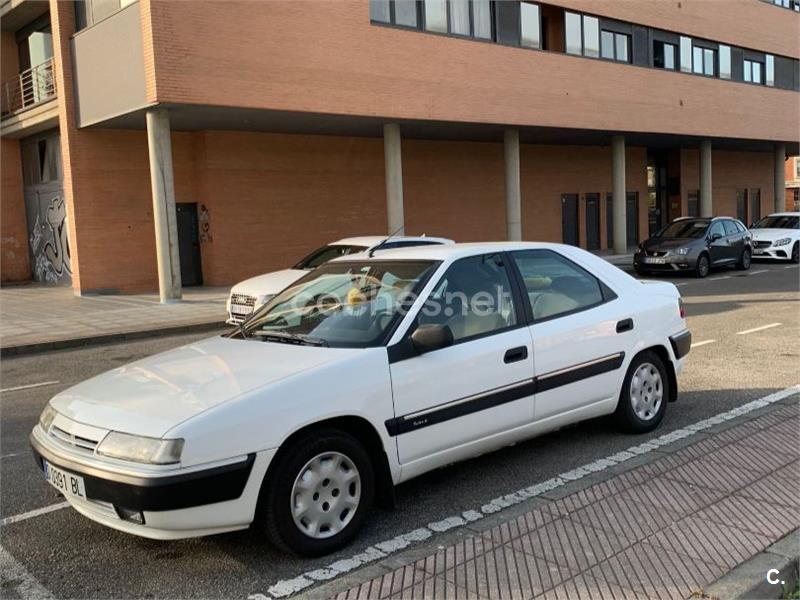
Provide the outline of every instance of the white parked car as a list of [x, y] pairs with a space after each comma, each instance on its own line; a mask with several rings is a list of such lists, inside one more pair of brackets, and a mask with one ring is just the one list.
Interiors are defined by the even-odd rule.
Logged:
[[800, 262], [800, 212], [785, 212], [771, 214], [752, 225], [750, 229], [753, 237], [754, 254], [752, 258], [768, 258], [784, 260], [790, 260], [795, 263]]
[[335, 258], [370, 250], [380, 245], [383, 250], [422, 245], [453, 244], [453, 240], [438, 237], [416, 236], [394, 236], [387, 239], [387, 236], [363, 236], [342, 239], [316, 249], [291, 268], [260, 275], [245, 280], [233, 286], [227, 302], [228, 324], [239, 324], [253, 312], [266, 303], [279, 292], [319, 266]]
[[336, 259], [321, 266], [285, 290], [237, 330], [116, 368], [55, 395], [29, 437], [44, 475], [79, 513], [110, 527], [149, 538], [174, 539], [254, 527], [279, 546], [307, 556], [331, 552], [354, 538], [374, 500], [391, 506], [394, 486], [430, 470], [586, 419], [612, 414], [627, 431], [646, 432], [657, 427], [677, 393], [677, 379], [691, 344], [678, 291], [670, 282], [640, 282], [598, 257], [574, 247], [540, 243], [490, 243], [414, 247]]

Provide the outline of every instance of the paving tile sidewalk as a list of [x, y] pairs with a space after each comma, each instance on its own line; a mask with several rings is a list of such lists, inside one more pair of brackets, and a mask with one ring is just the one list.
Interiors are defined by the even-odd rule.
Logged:
[[653, 452], [658, 458], [578, 489], [547, 494], [531, 509], [499, 522], [427, 555], [412, 554], [406, 562], [397, 556], [381, 567], [388, 571], [348, 589], [328, 587], [318, 590], [339, 600], [390, 598], [679, 598], [700, 597], [703, 590], [728, 572], [800, 527], [800, 408], [796, 395], [791, 403], [778, 403], [754, 417], [713, 433], [708, 433], [665, 454]]
[[0, 346], [4, 354], [51, 344], [55, 346], [78, 340], [84, 340], [209, 325], [217, 323], [223, 328], [225, 316], [225, 302], [228, 292], [228, 288], [187, 288], [182, 302], [161, 305], [157, 294], [76, 296], [69, 287], [22, 285], [0, 288]]

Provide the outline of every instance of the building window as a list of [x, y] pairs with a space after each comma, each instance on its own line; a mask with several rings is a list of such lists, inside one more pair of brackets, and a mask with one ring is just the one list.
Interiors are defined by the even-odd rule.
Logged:
[[759, 84], [763, 84], [763, 74], [764, 70], [763, 65], [761, 62], [745, 59], [743, 61], [743, 78], [745, 82]]
[[723, 79], [731, 79], [731, 50], [729, 46], [723, 45], [719, 45], [719, 77]]
[[603, 30], [601, 36], [601, 54], [602, 58], [623, 62], [629, 62], [629, 35]]
[[493, 40], [493, 20], [490, 0], [425, 0], [421, 2], [417, 0], [370, 0], [370, 17], [372, 21], [418, 29], [422, 27], [424, 17], [424, 29], [428, 31], [451, 34], [489, 40]]
[[688, 37], [680, 36], [680, 71], [690, 73], [692, 70], [692, 39]]
[[599, 20], [595, 17], [583, 16], [583, 52], [584, 56], [597, 58], [600, 54], [599, 27]]
[[690, 190], [688, 193], [687, 212], [687, 216], [692, 217], [699, 217], [699, 190]]
[[765, 60], [765, 82], [767, 86], [775, 86], [774, 56], [767, 54]]
[[446, 0], [427, 0], [424, 2], [425, 12], [425, 29], [429, 31], [448, 33], [447, 4]]
[[663, 69], [674, 70], [676, 67], [676, 47], [675, 45], [659, 41], [654, 41], [654, 67]]
[[473, 34], [475, 38], [489, 40], [493, 39], [492, 16], [491, 4], [490, 0], [472, 0], [471, 4], [473, 17]]
[[416, 0], [394, 0], [395, 23], [398, 25], [416, 28], [418, 25], [418, 9]]
[[715, 58], [716, 52], [712, 49], [695, 46], [693, 48], [693, 73], [713, 77], [715, 74]]
[[523, 2], [521, 5], [521, 12], [520, 16], [521, 22], [521, 45], [526, 47], [535, 48], [541, 48], [541, 32], [540, 11], [539, 6], [534, 4]]
[[569, 54], [578, 55], [582, 55], [582, 37], [581, 16], [575, 13], [565, 12], [565, 19], [566, 52]]
[[796, 158], [794, 159], [795, 169], [795, 177], [796, 179], [800, 179], [800, 158]]

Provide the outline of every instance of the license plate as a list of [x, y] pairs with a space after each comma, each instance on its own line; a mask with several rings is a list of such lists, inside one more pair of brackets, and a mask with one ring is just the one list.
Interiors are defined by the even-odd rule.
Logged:
[[237, 315], [244, 316], [248, 315], [253, 312], [253, 307], [243, 306], [231, 305], [231, 313]]
[[45, 479], [58, 490], [65, 494], [84, 499], [86, 499], [84, 481], [82, 477], [64, 471], [50, 464], [43, 459]]
[[645, 263], [650, 264], [666, 264], [666, 259], [661, 257], [646, 257], [643, 259]]

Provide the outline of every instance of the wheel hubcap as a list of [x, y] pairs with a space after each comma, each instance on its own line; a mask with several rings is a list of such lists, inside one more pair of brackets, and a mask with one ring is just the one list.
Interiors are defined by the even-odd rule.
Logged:
[[295, 525], [307, 536], [317, 539], [323, 539], [335, 535], [347, 526], [357, 511], [360, 502], [361, 486], [360, 475], [355, 465], [346, 455], [336, 452], [326, 452], [313, 457], [300, 471], [294, 483], [290, 499], [290, 507]]
[[630, 397], [633, 409], [638, 418], [644, 421], [649, 421], [657, 415], [663, 400], [663, 387], [661, 375], [657, 368], [650, 363], [643, 363], [636, 369], [631, 380], [630, 389]]

